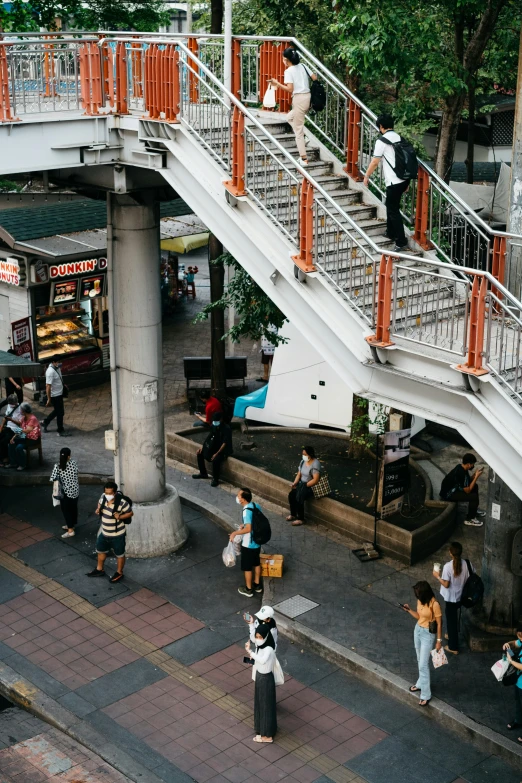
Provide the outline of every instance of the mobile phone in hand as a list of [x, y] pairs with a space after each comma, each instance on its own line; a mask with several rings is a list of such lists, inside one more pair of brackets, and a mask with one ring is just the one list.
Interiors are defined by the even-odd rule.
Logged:
[[254, 664], [254, 659], [250, 658], [246, 656], [243, 658], [243, 662], [247, 664]]
[[250, 622], [252, 618], [252, 616], [247, 612], [246, 611], [243, 615], [243, 617], [246, 622]]
[[404, 610], [406, 609], [405, 604], [399, 603], [398, 602], [398, 606], [402, 609]]

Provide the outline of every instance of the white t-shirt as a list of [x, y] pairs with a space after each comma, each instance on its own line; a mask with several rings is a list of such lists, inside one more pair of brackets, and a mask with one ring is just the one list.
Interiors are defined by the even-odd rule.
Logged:
[[441, 585], [440, 589], [440, 593], [444, 600], [448, 602], [457, 603], [461, 598], [464, 586], [470, 574], [466, 561], [462, 558], [462, 567], [461, 572], [458, 576], [454, 576], [453, 567], [453, 561], [450, 561], [444, 565], [441, 577], [444, 580], [450, 582], [448, 589]]
[[[395, 150], [391, 145], [387, 144], [380, 139], [376, 140], [373, 157], [383, 159], [383, 173], [386, 186], [400, 183], [404, 181], [398, 177], [393, 169], [395, 166]], [[384, 135], [389, 141], [394, 143], [400, 141], [400, 135], [392, 130], [388, 130]]]
[[294, 84], [293, 94], [302, 94], [310, 92], [310, 82], [308, 74], [303, 64], [301, 64], [290, 66], [284, 71], [284, 84]]
[[59, 396], [63, 394], [63, 384], [61, 372], [60, 368], [55, 368], [53, 364], [51, 363], [46, 371], [46, 385], [51, 385], [51, 397]]

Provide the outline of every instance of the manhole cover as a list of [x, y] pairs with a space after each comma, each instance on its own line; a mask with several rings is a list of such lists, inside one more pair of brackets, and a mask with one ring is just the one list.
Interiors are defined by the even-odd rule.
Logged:
[[280, 612], [286, 616], [292, 619], [317, 607], [319, 604], [308, 599], [300, 595], [295, 596], [285, 600], [274, 606], [274, 609]]

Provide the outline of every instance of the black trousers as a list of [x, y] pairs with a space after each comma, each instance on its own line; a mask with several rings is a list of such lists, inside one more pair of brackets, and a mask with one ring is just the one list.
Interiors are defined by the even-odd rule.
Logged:
[[6, 426], [0, 433], [0, 460], [5, 461], [8, 457], [8, 448], [9, 442], [13, 437], [15, 433], [11, 429]]
[[66, 496], [60, 500], [60, 504], [65, 523], [67, 524], [68, 528], [72, 529], [76, 526], [78, 517], [78, 498], [70, 498]]
[[467, 493], [462, 490], [458, 490], [452, 493], [450, 497], [450, 502], [468, 502], [468, 510], [465, 519], [470, 520], [475, 518], [479, 505], [479, 495], [476, 483], [470, 493]]
[[451, 602], [445, 601], [445, 607], [446, 623], [448, 635], [448, 646], [450, 650], [457, 651], [459, 650], [459, 613], [461, 605], [461, 602]]
[[395, 239], [398, 245], [402, 247], [407, 244], [402, 217], [400, 213], [400, 204], [402, 195], [407, 189], [409, 185], [409, 181], [405, 181], [394, 185], [390, 185], [386, 189], [387, 228], [387, 233], [388, 237]]
[[51, 402], [53, 409], [44, 420], [44, 425], [48, 426], [52, 420], [56, 417], [57, 421], [57, 428], [58, 432], [62, 432], [64, 428], [63, 424], [64, 412], [64, 408], [63, 395], [51, 397]]
[[519, 688], [517, 684], [513, 689], [514, 690], [515, 710], [515, 722], [520, 725], [522, 725], [522, 689]]
[[[218, 481], [220, 477], [221, 469], [222, 464], [227, 457], [220, 454], [211, 462], [212, 467], [212, 471], [214, 480]], [[200, 473], [204, 476], [208, 476], [208, 474], [205, 460], [202, 453], [197, 455], [198, 466]]]
[[313, 488], [305, 486], [303, 487], [299, 486], [296, 488], [291, 490], [288, 496], [290, 510], [290, 514], [300, 520], [304, 521], [304, 517], [305, 501], [313, 497]]

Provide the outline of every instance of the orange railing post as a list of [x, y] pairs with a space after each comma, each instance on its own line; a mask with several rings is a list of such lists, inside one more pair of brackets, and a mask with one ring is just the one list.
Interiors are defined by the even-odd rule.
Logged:
[[164, 84], [164, 100], [163, 109], [165, 116], [165, 121], [172, 123], [179, 123], [178, 115], [180, 108], [180, 86], [179, 63], [179, 52], [174, 44], [168, 44], [162, 52], [162, 61], [163, 65], [161, 77]]
[[482, 365], [486, 309], [487, 279], [481, 275], [475, 275], [472, 287], [470, 306], [468, 321], [468, 347], [467, 360], [465, 364], [460, 364], [455, 367], [462, 372], [477, 376], [489, 373]]
[[376, 333], [366, 338], [367, 342], [375, 347], [388, 347], [394, 344], [390, 339], [391, 325], [391, 315], [393, 291], [393, 257], [382, 253], [377, 281], [377, 302], [376, 325]]
[[159, 105], [158, 92], [160, 88], [158, 62], [159, 52], [157, 44], [151, 44], [146, 51], [145, 56], [145, 110], [151, 119], [159, 119], [161, 110]]
[[5, 46], [0, 45], [0, 122], [8, 122], [14, 120], [11, 104], [9, 90], [9, 70]]
[[245, 186], [245, 118], [243, 113], [238, 106], [234, 106], [232, 118], [232, 132], [231, 136], [232, 144], [232, 179], [224, 182], [225, 188], [236, 197], [246, 195]]
[[361, 108], [354, 100], [350, 98], [348, 103], [347, 112], [347, 150], [346, 171], [349, 176], [356, 181], [361, 181], [363, 178], [360, 173], [358, 165], [359, 155], [361, 116]]
[[231, 91], [234, 96], [239, 99], [241, 98], [241, 69], [242, 65], [241, 58], [241, 43], [240, 39], [232, 38], [232, 51], [231, 74]]
[[80, 77], [81, 91], [81, 101], [87, 115], [97, 115], [102, 105], [102, 85], [101, 62], [101, 53], [99, 48], [96, 43], [91, 42], [80, 45], [79, 56]]
[[[495, 235], [494, 238], [492, 252], [491, 273], [503, 286], [505, 278], [505, 270], [507, 247], [506, 237], [502, 237]], [[502, 294], [495, 286], [492, 286], [492, 292], [500, 299], [504, 298]]]
[[418, 173], [416, 206], [415, 221], [414, 239], [424, 250], [428, 250], [433, 246], [428, 238], [429, 202], [430, 179], [427, 171], [421, 166], [419, 166]]
[[117, 114], [127, 114], [129, 110], [128, 107], [128, 85], [127, 68], [126, 45], [123, 41], [116, 44], [115, 69], [115, 109]]
[[[189, 103], [197, 103], [199, 99], [199, 88], [197, 76], [198, 70], [193, 61], [188, 58], [187, 63], [190, 69], [196, 72], [192, 73], [189, 69]], [[199, 57], [199, 42], [198, 38], [192, 36], [188, 38], [188, 47], [190, 51], [195, 57]]]
[[[277, 79], [280, 82], [284, 82], [284, 73], [285, 69], [282, 57], [283, 50], [290, 45], [289, 42], [279, 42], [275, 44], [270, 41], [264, 41], [260, 48], [259, 71], [259, 100], [262, 101], [268, 85], [268, 79], [272, 77]], [[291, 105], [291, 97], [289, 93], [280, 90], [277, 96], [280, 112], [286, 112], [290, 111]]]
[[132, 94], [133, 98], [143, 98], [143, 85], [142, 81], [143, 75], [142, 61], [143, 53], [141, 42], [131, 43], [131, 49], [130, 54], [131, 58], [132, 90]]
[[302, 272], [309, 273], [317, 270], [313, 262], [313, 220], [314, 192], [313, 185], [304, 177], [300, 189], [299, 218], [299, 255], [292, 256], [292, 259]]

